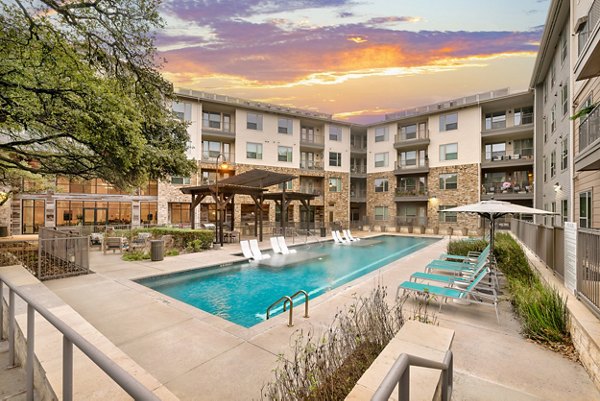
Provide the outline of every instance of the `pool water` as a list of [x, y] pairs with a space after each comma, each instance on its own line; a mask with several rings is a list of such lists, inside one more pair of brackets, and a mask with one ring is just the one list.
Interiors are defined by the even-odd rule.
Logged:
[[[204, 268], [136, 280], [141, 284], [176, 299], [245, 327], [250, 327], [265, 320], [267, 308], [280, 297], [293, 294], [299, 290], [307, 291], [311, 299], [427, 246], [437, 241], [437, 239], [393, 236], [380, 236], [374, 238], [376, 243], [371, 246], [361, 247], [349, 245], [338, 245], [328, 242], [300, 246], [293, 248], [299, 251], [322, 253], [323, 257], [299, 264], [277, 268], [259, 266], [254, 263], [242, 262], [227, 265]], [[282, 312], [282, 304], [271, 311], [273, 315]], [[301, 296], [294, 299], [294, 305], [301, 304], [304, 300]]]

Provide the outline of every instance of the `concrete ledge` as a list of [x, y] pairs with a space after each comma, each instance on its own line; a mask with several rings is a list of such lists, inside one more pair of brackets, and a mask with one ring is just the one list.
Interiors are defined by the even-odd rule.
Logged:
[[[401, 329], [363, 375], [346, 399], [348, 401], [370, 400], [384, 378], [400, 354], [405, 353], [442, 362], [446, 352], [451, 346], [454, 336], [454, 331], [449, 329], [422, 323], [410, 320], [406, 322]], [[410, 399], [414, 401], [430, 401], [440, 398], [439, 387], [441, 383], [441, 371], [437, 370], [415, 367], [410, 367]], [[396, 389], [389, 400], [396, 400], [397, 394]]]
[[530, 263], [538, 272], [543, 281], [557, 288], [563, 297], [568, 297], [567, 305], [570, 315], [570, 322], [569, 329], [572, 337], [573, 343], [579, 355], [582, 364], [588, 373], [595, 386], [600, 390], [600, 320], [580, 301], [564, 286], [563, 280], [559, 277], [555, 276], [553, 271], [515, 236], [513, 237], [523, 248]]
[[[37, 299], [50, 311], [70, 326], [114, 361], [118, 365], [152, 391], [161, 399], [174, 401], [179, 400], [169, 390], [112, 343], [74, 310], [28, 272], [20, 266], [0, 267], [1, 276]], [[41, 316], [36, 313], [35, 320], [35, 355], [39, 364], [34, 374], [36, 390], [42, 400], [57, 399], [56, 395], [62, 394], [62, 334]], [[74, 346], [74, 382], [73, 395], [74, 399], [97, 400], [131, 400], [130, 396], [124, 391], [85, 355]], [[21, 364], [25, 357], [25, 337], [23, 328], [26, 328], [27, 321], [26, 304], [19, 296], [15, 296], [16, 303], [17, 337], [17, 356]], [[4, 298], [8, 299], [8, 290], [4, 286]], [[3, 316], [7, 319], [8, 312]], [[45, 382], [49, 384], [49, 389]]]

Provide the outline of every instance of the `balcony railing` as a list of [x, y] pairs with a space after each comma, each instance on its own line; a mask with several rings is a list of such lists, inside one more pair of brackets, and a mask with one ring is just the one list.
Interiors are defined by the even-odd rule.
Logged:
[[395, 220], [396, 220], [396, 225], [399, 226], [426, 226], [427, 224], [427, 217], [423, 216], [397, 216]]
[[411, 160], [401, 161], [396, 162], [395, 169], [398, 170], [415, 169], [428, 167], [428, 160], [412, 159]]
[[482, 194], [492, 195], [497, 194], [515, 193], [524, 194], [533, 193], [533, 184], [518, 182], [484, 182], [482, 185]]
[[315, 170], [323, 170], [323, 164], [322, 162], [310, 161], [306, 161], [306, 160], [300, 162], [300, 168], [302, 169]]
[[396, 188], [395, 194], [397, 197], [401, 197], [405, 196], [407, 197], [422, 196], [426, 196], [428, 192], [427, 187], [423, 185], [424, 186], [420, 186], [412, 188]]
[[301, 144], [320, 145], [324, 145], [324, 136], [320, 134], [308, 134], [302, 133], [300, 139]]
[[301, 185], [299, 192], [307, 194], [310, 194], [319, 196], [322, 194], [322, 190], [316, 189], [309, 187], [302, 187]]
[[424, 129], [416, 132], [408, 133], [399, 133], [395, 135], [395, 142], [402, 142], [415, 140], [428, 139], [429, 137], [428, 130]]
[[588, 13], [585, 28], [579, 32], [578, 37], [578, 55], [581, 55], [582, 52], [590, 38], [590, 34], [593, 32], [596, 25], [600, 19], [600, 0], [595, 0], [592, 4]]
[[596, 106], [581, 123], [579, 126], [579, 152], [581, 152], [600, 137], [600, 110], [599, 106]]
[[351, 173], [356, 174], [366, 174], [367, 172], [367, 170], [366, 166], [362, 165], [363, 166], [351, 166]]
[[503, 161], [510, 160], [529, 159], [533, 159], [533, 151], [532, 147], [527, 149], [523, 149], [518, 153], [508, 152], [504, 151], [484, 152], [482, 155], [483, 160], [487, 162]]
[[202, 124], [202, 128], [205, 129], [213, 131], [218, 131], [226, 133], [234, 133], [234, 126], [228, 122], [211, 121], [207, 120], [203, 120]]
[[534, 114], [532, 113], [515, 113], [514, 118], [514, 125], [517, 126], [531, 124], [533, 124], [533, 120]]
[[366, 189], [351, 189], [350, 194], [351, 199], [365, 199], [367, 195], [367, 193]]
[[217, 157], [219, 157], [219, 161], [222, 162], [235, 163], [235, 152], [223, 153], [212, 151], [203, 151], [201, 160], [202, 162], [217, 163]]

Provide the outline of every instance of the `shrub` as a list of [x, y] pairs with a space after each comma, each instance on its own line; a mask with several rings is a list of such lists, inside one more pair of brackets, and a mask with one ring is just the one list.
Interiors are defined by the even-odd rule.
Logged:
[[151, 258], [149, 253], [141, 251], [131, 251], [126, 253], [122, 256], [122, 260], [129, 261], [133, 261], [148, 260]]
[[497, 266], [509, 279], [515, 279], [524, 282], [531, 282], [537, 278], [530, 267], [524, 252], [518, 243], [514, 240], [510, 234], [506, 233], [500, 233], [495, 235], [494, 248], [494, 254], [496, 258]]
[[454, 255], [461, 255], [466, 256], [470, 251], [482, 252], [485, 247], [487, 246], [487, 242], [483, 240], [460, 240], [458, 241], [450, 241], [447, 248], [447, 253]]
[[160, 237], [164, 235], [171, 235], [174, 241], [174, 248], [181, 249], [185, 249], [191, 241], [199, 241], [198, 251], [211, 248], [214, 237], [214, 232], [211, 230], [199, 230], [185, 229], [161, 227], [156, 227], [143, 230], [151, 232], [154, 237]]
[[180, 252], [176, 249], [171, 249], [165, 252], [165, 256], [176, 256], [180, 254]]
[[279, 400], [337, 400], [344, 399], [362, 375], [398, 331], [403, 324], [402, 302], [390, 308], [386, 300], [386, 288], [379, 286], [366, 298], [359, 297], [347, 310], [337, 313], [328, 331], [320, 337], [315, 337], [312, 331], [308, 332], [306, 338], [301, 330], [295, 342], [294, 354], [290, 358], [279, 357], [279, 365], [275, 372], [275, 380], [264, 387], [261, 395], [262, 399]]

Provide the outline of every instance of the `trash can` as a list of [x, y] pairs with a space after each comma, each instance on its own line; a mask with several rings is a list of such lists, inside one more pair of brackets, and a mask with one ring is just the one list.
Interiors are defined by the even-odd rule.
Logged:
[[0, 237], [7, 237], [8, 235], [8, 227], [6, 226], [0, 226]]
[[164, 258], [164, 241], [162, 240], [151, 240], [150, 242], [151, 254], [151, 261], [162, 261]]
[[320, 230], [320, 236], [322, 237], [326, 237], [327, 233], [326, 235], [326, 229], [325, 227], [321, 227]]

